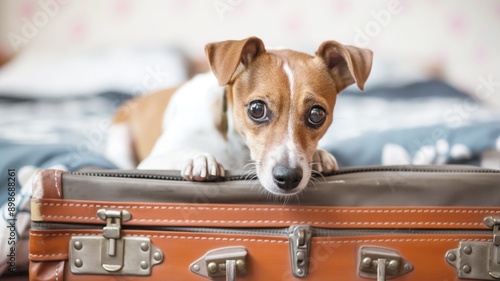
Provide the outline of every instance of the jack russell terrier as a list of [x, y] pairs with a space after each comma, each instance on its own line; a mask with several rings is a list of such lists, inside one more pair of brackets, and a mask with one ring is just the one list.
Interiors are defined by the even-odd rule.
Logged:
[[120, 108], [115, 116], [109, 139], [108, 157], [123, 168], [133, 168], [139, 162], [138, 169], [179, 169], [183, 178], [189, 181], [208, 181], [224, 177], [224, 168], [241, 168], [251, 165], [262, 186], [271, 193], [278, 195], [294, 195], [302, 191], [309, 183], [312, 173], [329, 173], [339, 169], [335, 158], [325, 151], [317, 148], [318, 142], [332, 123], [337, 94], [354, 82], [362, 90], [371, 70], [373, 54], [370, 50], [344, 45], [334, 41], [323, 42], [314, 56], [290, 50], [267, 50], [259, 38], [252, 37], [242, 40], [232, 40], [207, 44], [205, 49], [212, 72], [198, 75], [177, 89], [162, 91], [130, 101]]

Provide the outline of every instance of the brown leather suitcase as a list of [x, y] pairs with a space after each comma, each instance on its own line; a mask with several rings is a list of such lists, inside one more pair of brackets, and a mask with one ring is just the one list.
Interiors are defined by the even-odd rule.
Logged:
[[30, 280], [302, 280], [462, 280], [497, 280], [500, 276], [500, 171], [464, 166], [397, 166], [344, 169], [332, 175], [314, 180], [314, 185], [304, 193], [286, 201], [271, 196], [259, 189], [256, 181], [241, 180], [236, 176], [228, 176], [225, 181], [208, 183], [185, 182], [174, 171], [99, 171], [88, 173], [66, 173], [55, 170], [41, 170], [34, 182], [32, 206], [32, 229], [30, 235]]

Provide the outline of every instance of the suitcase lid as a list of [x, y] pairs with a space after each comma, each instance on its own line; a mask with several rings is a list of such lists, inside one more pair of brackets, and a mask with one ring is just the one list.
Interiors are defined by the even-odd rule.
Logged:
[[238, 175], [228, 175], [224, 181], [212, 182], [190, 182], [183, 180], [179, 171], [145, 170], [131, 170], [125, 171], [113, 170], [78, 173], [62, 173], [60, 181], [62, 198], [67, 199], [97, 201], [138, 202], [204, 203], [286, 205], [329, 206], [500, 206], [500, 171], [469, 166], [452, 165], [454, 166], [383, 166], [346, 168], [327, 176], [314, 178], [307, 189], [297, 196], [279, 197], [271, 194], [262, 188], [257, 180], [247, 180]]

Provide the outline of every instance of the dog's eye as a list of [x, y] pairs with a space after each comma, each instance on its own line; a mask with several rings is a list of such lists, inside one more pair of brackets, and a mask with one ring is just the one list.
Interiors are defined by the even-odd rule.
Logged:
[[258, 123], [260, 123], [268, 121], [267, 110], [267, 106], [263, 101], [259, 100], [255, 100], [250, 103], [247, 107], [247, 112], [250, 118], [254, 121]]
[[310, 111], [309, 114], [307, 121], [308, 125], [314, 128], [318, 128], [319, 127], [325, 122], [326, 118], [326, 112], [323, 107], [317, 106], [313, 106]]

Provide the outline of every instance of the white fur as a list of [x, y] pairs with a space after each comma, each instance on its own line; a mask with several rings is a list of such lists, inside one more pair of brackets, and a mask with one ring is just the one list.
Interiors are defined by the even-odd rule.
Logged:
[[[288, 154], [288, 158], [291, 163], [289, 165], [293, 165], [297, 164], [295, 162], [297, 155], [301, 155], [296, 145], [293, 140], [294, 130], [293, 125], [292, 127], [293, 122], [294, 114], [293, 110], [294, 106], [290, 105], [289, 111], [288, 122], [288, 133], [285, 141], [284, 152]], [[284, 72], [287, 76], [289, 82], [290, 100], [294, 100], [294, 77], [292, 71], [286, 62], [283, 67]]]
[[117, 124], [113, 124], [110, 128], [109, 134], [106, 145], [107, 146], [105, 151], [106, 157], [121, 169], [131, 169], [135, 168], [135, 159], [133, 151], [131, 134], [128, 125], [123, 123], [119, 123]]
[[[226, 168], [235, 167], [243, 167], [250, 159], [247, 149], [238, 134], [228, 134], [227, 138], [218, 131], [216, 125], [218, 116], [222, 113], [222, 103], [224, 88], [219, 86], [212, 72], [198, 75], [179, 89], [174, 95], [169, 103], [163, 118], [163, 132], [153, 148], [151, 153], [137, 168], [142, 169], [175, 169], [182, 170], [189, 159], [193, 159], [202, 154], [214, 155], [216, 160]], [[231, 119], [233, 115], [227, 112], [227, 118]]]
[[287, 76], [289, 83], [290, 92], [292, 99], [294, 95], [294, 77], [291, 69], [287, 63], [285, 63], [283, 67], [283, 69], [285, 73]]
[[[292, 127], [294, 115], [293, 108], [295, 107], [291, 104], [290, 104], [288, 120], [288, 132], [287, 137], [285, 143], [285, 153], [288, 152], [289, 156], [288, 158], [292, 165], [297, 163], [293, 163], [295, 160], [297, 155], [300, 154], [296, 145], [293, 140], [294, 130], [293, 125]], [[294, 100], [294, 77], [292, 71], [287, 63], [285, 63], [283, 68], [285, 73], [287, 76], [289, 82], [290, 100]]]

